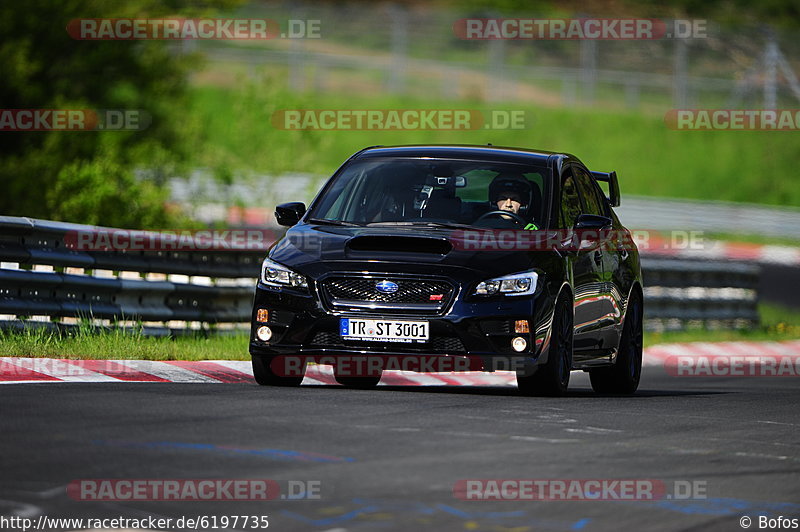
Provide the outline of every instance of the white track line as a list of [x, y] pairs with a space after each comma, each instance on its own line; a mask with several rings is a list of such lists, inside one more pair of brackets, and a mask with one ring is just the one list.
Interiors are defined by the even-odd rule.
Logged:
[[253, 374], [252, 367], [252, 363], [249, 361], [227, 360], [219, 360], [215, 361], [209, 361], [232, 370], [236, 371], [252, 376]]
[[163, 362], [157, 361], [135, 360], [127, 360], [119, 362], [135, 370], [153, 375], [167, 380], [171, 382], [188, 383], [219, 383], [219, 380], [182, 368]]
[[92, 371], [75, 364], [70, 364], [69, 361], [54, 359], [32, 358], [9, 358], [4, 360], [16, 366], [50, 376], [58, 379], [62, 382], [119, 382], [119, 379], [100, 373]]

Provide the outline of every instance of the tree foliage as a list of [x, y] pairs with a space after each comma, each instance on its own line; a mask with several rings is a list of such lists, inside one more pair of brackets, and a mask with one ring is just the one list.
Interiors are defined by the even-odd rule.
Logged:
[[180, 44], [166, 41], [84, 41], [72, 39], [65, 29], [70, 20], [84, 18], [131, 18], [209, 15], [215, 9], [232, 7], [235, 1], [221, 0], [186, 6], [181, 2], [161, 2], [154, 0], [111, 2], [103, 0], [27, 0], [26, 2], [0, 2], [0, 72], [0, 100], [4, 109], [142, 109], [153, 118], [147, 130], [131, 132], [107, 131], [2, 132], [0, 147], [0, 179], [5, 193], [0, 195], [0, 214], [36, 217], [133, 227], [156, 226], [170, 222], [164, 207], [165, 195], [161, 186], [165, 177], [188, 161], [192, 147], [185, 129], [187, 76], [197, 58], [180, 52]]

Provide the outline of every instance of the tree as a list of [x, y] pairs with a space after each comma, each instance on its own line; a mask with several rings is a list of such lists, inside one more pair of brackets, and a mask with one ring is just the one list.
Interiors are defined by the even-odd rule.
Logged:
[[181, 2], [159, 2], [155, 0], [134, 0], [123, 3], [100, 0], [30, 0], [22, 3], [0, 2], [0, 70], [3, 74], [0, 86], [0, 100], [4, 109], [138, 109], [146, 111], [153, 120], [145, 131], [108, 131], [0, 132], [0, 182], [5, 193], [0, 194], [0, 214], [139, 227], [168, 224], [170, 216], [165, 212], [163, 178], [178, 169], [191, 152], [190, 140], [182, 125], [187, 107], [187, 75], [197, 59], [179, 52], [180, 43], [165, 41], [84, 41], [72, 39], [65, 28], [70, 20], [84, 18], [143, 18], [208, 15], [214, 9], [232, 7], [236, 2], [228, 0], [205, 2], [203, 10], [185, 8]]

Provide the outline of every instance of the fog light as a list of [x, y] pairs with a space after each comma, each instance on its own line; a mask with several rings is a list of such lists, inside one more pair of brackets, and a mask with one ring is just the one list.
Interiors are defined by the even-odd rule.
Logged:
[[272, 331], [270, 327], [262, 326], [257, 329], [256, 334], [257, 338], [262, 341], [266, 342], [270, 340], [272, 336]]
[[265, 309], [261, 308], [257, 310], [256, 319], [257, 322], [268, 322], [269, 320], [269, 316], [268, 309]]
[[515, 333], [529, 333], [529, 325], [527, 320], [517, 320], [514, 327], [515, 329]]
[[524, 351], [527, 347], [528, 342], [525, 338], [519, 337], [515, 337], [512, 341], [512, 347], [515, 351], [520, 352]]

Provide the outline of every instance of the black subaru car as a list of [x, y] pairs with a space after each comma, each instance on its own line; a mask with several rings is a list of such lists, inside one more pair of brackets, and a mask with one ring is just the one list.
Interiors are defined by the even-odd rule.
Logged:
[[[612, 208], [620, 204], [616, 173], [593, 172], [571, 154], [489, 146], [424, 145], [365, 148], [350, 157], [325, 184], [307, 209], [303, 203], [285, 203], [276, 208], [277, 223], [291, 228], [268, 252], [256, 290], [250, 345], [255, 378], [260, 385], [299, 386], [308, 361], [332, 364], [338, 383], [366, 388], [378, 384], [383, 369], [408, 369], [404, 362], [422, 357], [439, 361], [469, 361], [466, 365], [451, 364], [451, 368], [487, 371], [510, 369], [516, 372], [520, 392], [533, 395], [561, 395], [567, 390], [571, 370], [589, 371], [593, 390], [605, 393], [634, 393], [641, 375], [643, 296], [639, 253]], [[368, 356], [382, 361], [353, 368], [335, 362]], [[411, 369], [441, 371], [444, 365], [419, 364]]]

